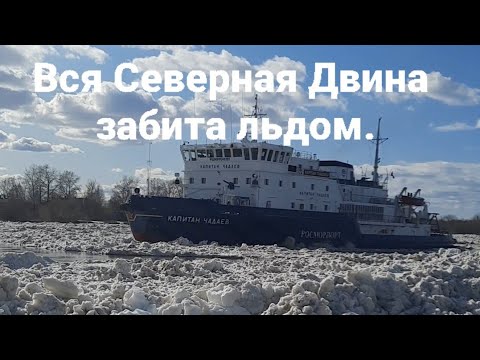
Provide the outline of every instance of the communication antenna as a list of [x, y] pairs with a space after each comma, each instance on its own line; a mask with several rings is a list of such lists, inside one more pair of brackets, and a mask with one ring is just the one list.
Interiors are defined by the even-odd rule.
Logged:
[[149, 142], [149, 148], [147, 166], [147, 194], [149, 197], [150, 193], [150, 184], [151, 166], [152, 163], [151, 158], [151, 148], [152, 142]]

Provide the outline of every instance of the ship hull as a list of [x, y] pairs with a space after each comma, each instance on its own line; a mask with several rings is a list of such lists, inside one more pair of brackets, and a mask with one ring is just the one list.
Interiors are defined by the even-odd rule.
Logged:
[[346, 214], [338, 213], [318, 212], [222, 205], [210, 200], [186, 199], [155, 197], [132, 196], [129, 202], [123, 206], [135, 240], [153, 243], [173, 241], [181, 237], [188, 238], [192, 243], [215, 242], [222, 245], [239, 245], [243, 243], [250, 245], [285, 245], [290, 246], [302, 244], [306, 246], [313, 245], [331, 245], [339, 247], [351, 245], [361, 248], [419, 248], [448, 247], [454, 243], [445, 236], [390, 236], [362, 235], [357, 221]]

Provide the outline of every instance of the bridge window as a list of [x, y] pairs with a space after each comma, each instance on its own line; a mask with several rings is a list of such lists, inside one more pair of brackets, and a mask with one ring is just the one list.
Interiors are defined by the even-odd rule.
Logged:
[[249, 184], [251, 184], [251, 178], [246, 178], [246, 182], [247, 186]]
[[223, 156], [222, 149], [216, 149], [215, 152], [215, 156], [218, 158], [222, 158]]
[[324, 211], [328, 211], [328, 205], [324, 205]]
[[271, 161], [272, 160], [273, 150], [269, 150], [268, 155], [267, 161]]
[[224, 149], [224, 157], [229, 158], [231, 157], [231, 149]]
[[190, 158], [192, 161], [196, 161], [196, 151], [194, 150], [190, 150]]
[[207, 157], [209, 158], [213, 158], [214, 156], [214, 154], [213, 149], [207, 149]]
[[201, 182], [202, 184], [206, 184], [206, 178], [201, 178]]
[[271, 208], [271, 201], [267, 201], [266, 204], [266, 208]]
[[233, 178], [233, 182], [234, 184], [238, 184], [238, 178]]
[[273, 162], [277, 162], [279, 151], [275, 151], [273, 158]]
[[190, 178], [189, 179], [189, 184], [194, 184], [194, 178], [192, 177]]
[[206, 149], [199, 149], [198, 148], [197, 153], [198, 158], [205, 158], [206, 156]]
[[329, 187], [328, 184], [325, 188], [325, 191], [329, 191]]
[[294, 209], [295, 209], [295, 204], [293, 201], [291, 204], [291, 208]]
[[266, 158], [268, 149], [267, 151], [267, 149], [262, 149], [261, 161], [262, 160], [263, 162]]
[[233, 151], [233, 157], [242, 157], [242, 149], [234, 148]]
[[278, 162], [283, 163], [285, 153], [282, 151], [281, 153], [280, 151], [280, 156], [278, 160]]
[[288, 163], [290, 158], [290, 155], [292, 154], [288, 153], [286, 154], [285, 163]]
[[244, 159], [246, 160], [250, 160], [250, 150], [249, 148], [245, 148], [244, 151]]
[[267, 185], [268, 187], [269, 183], [269, 179], [265, 179], [264, 181], [265, 185]]
[[315, 187], [314, 184], [311, 184], [311, 190], [314, 190]]
[[282, 187], [283, 185], [283, 181], [281, 180], [279, 180], [279, 187]]
[[300, 210], [304, 210], [304, 204], [300, 204], [299, 207]]
[[310, 210], [314, 211], [312, 210], [314, 210], [314, 205], [312, 204], [310, 204]]
[[292, 188], [296, 188], [296, 182], [292, 182]]
[[252, 160], [258, 160], [258, 148], [252, 148], [251, 150]]

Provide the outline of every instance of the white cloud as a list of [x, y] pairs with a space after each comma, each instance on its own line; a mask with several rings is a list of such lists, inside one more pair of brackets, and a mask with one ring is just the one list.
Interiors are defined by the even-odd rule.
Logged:
[[22, 137], [19, 139], [14, 141], [1, 143], [0, 145], [0, 149], [19, 151], [45, 152], [56, 153], [82, 153], [83, 151], [78, 148], [63, 144], [52, 144], [48, 142], [44, 142], [33, 138]]
[[[475, 214], [480, 213], [480, 163], [459, 163], [436, 161], [431, 162], [417, 163], [402, 163], [380, 166], [379, 173], [382, 174], [394, 172], [395, 179], [389, 178], [389, 195], [392, 197], [399, 193], [405, 185], [409, 192], [414, 192], [419, 188], [423, 189], [421, 193], [430, 204], [429, 211], [434, 212], [439, 212], [441, 216], [451, 214], [461, 217], [469, 218]], [[362, 168], [371, 170], [371, 166], [362, 164]], [[356, 171], [360, 171], [360, 167], [356, 167]]]
[[480, 118], [477, 122], [476, 125], [469, 124], [464, 122], [456, 122], [444, 125], [434, 127], [434, 130], [441, 132], [447, 132], [466, 131], [480, 129]]
[[123, 172], [123, 169], [119, 168], [112, 168], [111, 171], [116, 173], [120, 173]]
[[[169, 170], [164, 170], [161, 168], [152, 168], [150, 174], [151, 179], [156, 178], [163, 180], [171, 180], [175, 179], [174, 172]], [[141, 169], [136, 169], [134, 175], [136, 178], [140, 179], [141, 183], [146, 183], [146, 180], [148, 176], [148, 169], [146, 168], [139, 168]]]
[[0, 131], [0, 143], [8, 142], [13, 141], [17, 138], [16, 137], [15, 135], [10, 133], [10, 134], [5, 132], [1, 130]]
[[381, 92], [373, 92], [369, 94], [358, 93], [356, 94], [366, 99], [375, 100], [379, 99], [388, 102], [396, 104], [415, 99], [417, 100], [428, 99], [437, 101], [450, 106], [474, 106], [480, 104], [480, 89], [471, 87], [465, 84], [457, 82], [450, 77], [445, 76], [436, 70], [427, 74], [428, 84], [428, 92], [421, 92], [413, 93], [408, 91], [408, 86], [406, 86], [406, 92], [400, 93], [396, 91], [391, 93]]
[[0, 131], [0, 150], [26, 151], [39, 152], [64, 153], [83, 153], [83, 151], [78, 148], [69, 145], [63, 144], [52, 144], [48, 142], [44, 142], [33, 138], [22, 137], [18, 139], [14, 134], [9, 134], [1, 130]]
[[0, 175], [0, 180], [5, 179], [12, 178], [12, 177], [14, 178], [21, 179], [23, 176], [20, 174], [2, 174], [4, 175]]
[[415, 109], [412, 105], [408, 105], [410, 106], [407, 106], [406, 110], [411, 111], [411, 112], [415, 111]]
[[108, 58], [108, 54], [104, 51], [98, 48], [87, 45], [63, 45], [63, 49], [67, 50], [66, 57], [69, 58], [79, 59], [80, 57], [84, 57], [88, 58], [92, 60], [98, 64], [104, 64], [107, 58]]
[[166, 51], [171, 52], [176, 51], [182, 49], [188, 50], [192, 50], [204, 46], [192, 45], [121, 45], [124, 47], [131, 48], [135, 48], [143, 50], [151, 50]]

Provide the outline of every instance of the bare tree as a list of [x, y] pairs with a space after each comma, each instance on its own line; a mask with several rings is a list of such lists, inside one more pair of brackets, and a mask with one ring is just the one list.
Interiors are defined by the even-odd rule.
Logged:
[[87, 199], [94, 201], [99, 204], [103, 204], [105, 201], [105, 195], [103, 190], [100, 184], [97, 183], [96, 180], [88, 180], [87, 184], [85, 186], [84, 197]]
[[0, 198], [14, 199], [18, 199], [25, 200], [25, 191], [22, 185], [20, 180], [12, 176], [13, 177], [7, 177], [0, 180]]
[[37, 165], [31, 165], [29, 168], [25, 169], [23, 176], [23, 183], [25, 191], [26, 198], [32, 202], [34, 206], [41, 203], [42, 199], [43, 191], [43, 185], [41, 175], [41, 167]]
[[175, 184], [175, 180], [164, 180], [156, 178], [150, 179], [150, 195], [156, 196], [173, 197], [181, 197], [183, 193], [182, 183], [181, 179], [179, 184]]
[[57, 189], [57, 196], [64, 199], [68, 199], [75, 198], [80, 190], [80, 187], [78, 183], [81, 178], [73, 172], [66, 170], [59, 174], [58, 177], [56, 191]]
[[128, 198], [132, 192], [133, 189], [138, 186], [138, 179], [131, 176], [124, 176], [114, 187], [112, 191], [112, 195], [110, 199], [110, 203], [112, 207], [117, 208], [121, 204], [127, 201]]
[[45, 201], [47, 202], [51, 200], [54, 196], [57, 189], [57, 185], [58, 175], [56, 169], [52, 168], [47, 164], [40, 167], [41, 180], [43, 184], [45, 190], [44, 195], [45, 193]]

